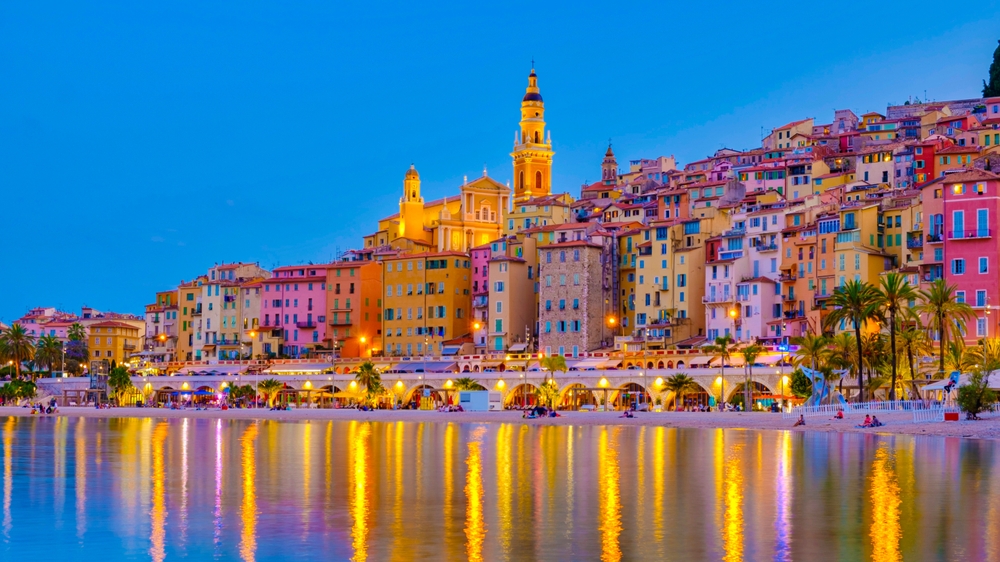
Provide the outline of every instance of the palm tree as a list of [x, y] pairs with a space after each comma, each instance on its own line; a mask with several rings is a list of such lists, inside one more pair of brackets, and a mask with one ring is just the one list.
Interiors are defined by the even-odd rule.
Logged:
[[810, 333], [810, 334], [792, 339], [792, 343], [799, 346], [795, 353], [793, 362], [795, 366], [800, 366], [806, 364], [812, 369], [816, 370], [817, 366], [825, 362], [830, 350], [829, 349], [830, 340], [824, 336]]
[[[843, 332], [830, 339], [827, 360], [830, 365], [837, 369], [852, 371], [857, 366], [855, 338], [850, 332]], [[839, 392], [843, 395], [843, 381], [844, 377], [840, 377], [839, 382]]]
[[857, 281], [849, 281], [836, 289], [828, 302], [833, 308], [824, 320], [828, 329], [832, 330], [834, 326], [843, 321], [851, 324], [854, 330], [857, 345], [859, 400], [864, 400], [862, 376], [863, 366], [862, 361], [864, 356], [861, 347], [861, 330], [866, 322], [875, 318], [877, 313], [877, 290], [867, 282]]
[[[964, 331], [965, 321], [974, 315], [972, 308], [968, 304], [958, 302], [955, 296], [956, 285], [948, 285], [942, 277], [933, 282], [929, 290], [920, 292], [923, 303], [917, 307], [917, 312], [929, 315], [931, 320], [929, 327], [939, 333], [939, 376], [944, 378], [946, 342], [950, 331], [956, 329], [960, 332]], [[949, 322], [950, 318], [954, 322]]]
[[720, 390], [720, 398], [719, 407], [722, 408], [725, 401], [725, 370], [726, 362], [730, 361], [732, 353], [736, 350], [736, 346], [731, 335], [727, 334], [715, 338], [715, 343], [705, 347], [705, 350], [713, 355], [713, 359], [718, 357], [721, 361], [721, 378], [722, 384]]
[[752, 396], [751, 386], [753, 365], [761, 354], [765, 351], [764, 347], [757, 344], [751, 344], [741, 349], [740, 352], [744, 361], [745, 378], [744, 389], [744, 406], [749, 412], [751, 404]]
[[52, 366], [60, 360], [62, 355], [62, 342], [57, 339], [54, 335], [46, 334], [37, 339], [35, 351], [35, 361], [41, 366], [46, 366], [50, 377], [52, 373]]
[[86, 337], [86, 331], [83, 325], [79, 323], [73, 323], [69, 328], [67, 332], [69, 340], [76, 341], [83, 341]]
[[567, 366], [565, 357], [561, 355], [551, 355], [543, 358], [540, 362], [540, 367], [548, 373], [552, 373], [551, 375], [547, 374], [546, 379], [553, 377], [555, 372], [567, 372]]
[[684, 373], [678, 373], [667, 378], [664, 385], [666, 389], [674, 393], [675, 401], [675, 411], [678, 411], [678, 401], [682, 399], [685, 394], [697, 387], [697, 384], [691, 377]]
[[485, 390], [485, 388], [475, 380], [469, 377], [464, 377], [454, 380], [454, 387], [461, 392], [463, 390], [468, 391]]
[[260, 381], [258, 385], [258, 391], [263, 393], [267, 400], [268, 408], [274, 407], [274, 402], [277, 397], [279, 391], [284, 387], [284, 383], [272, 378], [270, 378], [263, 381]]
[[896, 272], [891, 272], [882, 277], [878, 291], [877, 300], [880, 313], [888, 318], [890, 341], [890, 348], [893, 352], [890, 359], [891, 369], [891, 378], [889, 396], [891, 402], [896, 399], [895, 389], [897, 380], [897, 368], [898, 360], [895, 352], [896, 348], [897, 316], [918, 298], [918, 293], [906, 280], [905, 276]]
[[382, 393], [384, 389], [382, 383], [380, 374], [372, 361], [366, 361], [359, 366], [355, 374], [355, 378], [358, 384], [365, 387], [367, 396], [370, 403], [374, 402], [376, 396]]
[[899, 334], [900, 338], [900, 346], [905, 351], [908, 363], [908, 367], [910, 374], [910, 383], [912, 396], [915, 398], [919, 396], [915, 381], [917, 374], [918, 368], [915, 361], [915, 356], [924, 356], [930, 353], [931, 350], [926, 335], [924, 331], [915, 326], [909, 326]]
[[21, 362], [31, 360], [34, 356], [34, 338], [28, 334], [21, 324], [15, 323], [6, 331], [0, 334], [0, 358], [6, 360], [13, 361], [15, 366], [16, 378], [20, 379], [21, 369]]

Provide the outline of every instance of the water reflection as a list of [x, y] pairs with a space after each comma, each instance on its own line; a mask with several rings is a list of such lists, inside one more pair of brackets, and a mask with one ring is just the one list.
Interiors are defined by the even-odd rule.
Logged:
[[242, 532], [240, 547], [240, 557], [247, 562], [252, 562], [255, 558], [257, 545], [256, 540], [257, 509], [256, 496], [256, 441], [258, 433], [258, 423], [253, 423], [245, 429], [240, 441], [242, 450], [243, 490], [243, 496], [241, 510]]
[[[371, 560], [463, 559], [476, 560], [624, 560], [647, 559], [716, 560], [995, 559], [997, 550], [996, 514], [1000, 456], [993, 442], [922, 438], [627, 427], [568, 427], [442, 423], [314, 422], [293, 423], [203, 420], [6, 419], [0, 420], [3, 486], [3, 559], [30, 559], [38, 545], [79, 558], [163, 559], [193, 557], [255, 561], [304, 558]], [[62, 501], [74, 501], [75, 525], [55, 526]]]
[[872, 508], [872, 516], [870, 532], [872, 551], [872, 560], [876, 562], [896, 562], [902, 560], [899, 544], [901, 536], [900, 521], [900, 490], [894, 468], [894, 459], [885, 442], [878, 446], [869, 479]]
[[599, 481], [601, 504], [600, 508], [601, 558], [605, 562], [621, 560], [622, 556], [619, 541], [619, 536], [622, 530], [621, 519], [621, 502], [619, 488], [620, 478], [617, 451], [617, 444], [612, 434], [616, 434], [621, 428], [611, 428], [603, 427], [599, 439], [599, 463], [600, 477]]
[[483, 560], [483, 545], [486, 533], [486, 528], [484, 520], [484, 492], [482, 476], [482, 439], [486, 431], [486, 427], [478, 427], [471, 433], [466, 461], [467, 468], [465, 494], [467, 504], [465, 533], [467, 538], [467, 545], [466, 552], [468, 560], [479, 561]]

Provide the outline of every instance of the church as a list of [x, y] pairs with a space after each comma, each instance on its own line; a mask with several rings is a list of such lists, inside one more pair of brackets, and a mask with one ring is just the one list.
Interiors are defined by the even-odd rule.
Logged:
[[[500, 238], [504, 233], [504, 221], [511, 207], [512, 189], [489, 177], [484, 169], [482, 177], [464, 180], [457, 195], [427, 202], [422, 198], [420, 175], [413, 164], [404, 174], [402, 195], [399, 201], [399, 212], [379, 220], [377, 232], [364, 237], [364, 249], [370, 251], [393, 251], [406, 253], [456, 251], [467, 252], [472, 248]], [[532, 67], [521, 106], [520, 130], [516, 134], [512, 153], [515, 183], [512, 202], [519, 203], [549, 195], [551, 191], [551, 167], [552, 163], [551, 134], [545, 129], [544, 104], [538, 86], [536, 73]]]

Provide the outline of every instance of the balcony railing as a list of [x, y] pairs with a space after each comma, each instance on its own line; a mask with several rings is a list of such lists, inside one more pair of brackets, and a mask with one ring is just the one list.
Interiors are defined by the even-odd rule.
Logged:
[[778, 243], [768, 243], [770, 244], [758, 245], [757, 244], [756, 248], [758, 252], [763, 252], [774, 251], [778, 250]]
[[797, 277], [796, 273], [783, 273], [779, 274], [778, 280], [781, 282], [785, 282], [796, 281]]
[[702, 302], [707, 304], [710, 303], [728, 303], [733, 302], [733, 297], [729, 295], [710, 295], [702, 297]]
[[301, 322], [296, 322], [296, 326], [300, 329], [312, 329], [316, 328], [316, 323], [313, 321], [299, 321]]
[[949, 240], [970, 239], [976, 239], [989, 238], [993, 235], [991, 229], [985, 228], [978, 228], [976, 229], [971, 229], [951, 231], [948, 234]]
[[943, 241], [943, 235], [940, 233], [936, 233], [932, 234], [927, 234], [926, 241], [930, 243], [938, 243]]
[[916, 237], [918, 238], [908, 238], [906, 244], [908, 249], [915, 249], [922, 248], [924, 244], [922, 238]]

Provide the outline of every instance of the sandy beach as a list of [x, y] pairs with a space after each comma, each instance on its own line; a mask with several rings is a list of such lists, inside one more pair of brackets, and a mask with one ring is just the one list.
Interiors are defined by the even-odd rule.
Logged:
[[[659, 426], [683, 428], [717, 428], [858, 433], [901, 434], [988, 439], [1000, 439], [1000, 417], [976, 421], [913, 423], [911, 413], [878, 415], [884, 426], [876, 429], [857, 428], [865, 416], [857, 414], [849, 415], [843, 420], [820, 417], [807, 418], [805, 426], [793, 427], [794, 420], [784, 419], [778, 414], [766, 413], [639, 412], [632, 418], [622, 418], [620, 412], [560, 412], [561, 417], [553, 418], [525, 419], [518, 411], [490, 412], [459, 412], [447, 413], [434, 411], [384, 410], [365, 412], [349, 409], [293, 409], [289, 411], [275, 411], [244, 409], [180, 410], [137, 408], [118, 408], [102, 410], [86, 407], [64, 407], [52, 415], [100, 418], [125, 417], [235, 419], [262, 419], [295, 422], [309, 420], [361, 421], [459, 423], [512, 423], [534, 425], [610, 425]], [[31, 416], [31, 409], [16, 407], [0, 407], [0, 416]]]

